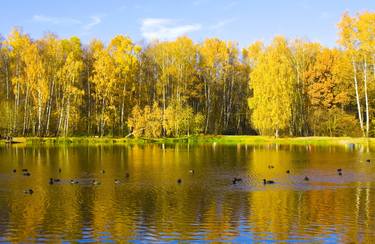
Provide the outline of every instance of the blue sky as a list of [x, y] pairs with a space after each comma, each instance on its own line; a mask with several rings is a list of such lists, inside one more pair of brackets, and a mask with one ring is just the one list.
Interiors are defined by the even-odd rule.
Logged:
[[64, 0], [60, 1], [42, 0], [14, 0], [1, 2], [0, 28], [1, 35], [6, 36], [14, 26], [19, 26], [33, 38], [40, 38], [45, 32], [52, 32], [63, 38], [75, 35], [81, 38], [83, 43], [87, 43], [93, 38], [97, 38], [107, 42], [114, 36], [118, 34], [128, 35], [138, 43], [143, 43], [156, 38], [164, 40], [174, 39], [177, 35], [187, 35], [199, 43], [208, 37], [218, 37], [222, 39], [237, 41], [242, 48], [257, 40], [268, 42], [276, 35], [281, 34], [291, 38], [297, 37], [320, 42], [331, 47], [336, 45], [337, 35], [336, 25], [344, 11], [348, 11], [352, 14], [363, 10], [375, 11], [375, 0], [214, 0], [194, 0], [190, 1], [178, 0], [149, 0], [131, 1], [109, 0]]

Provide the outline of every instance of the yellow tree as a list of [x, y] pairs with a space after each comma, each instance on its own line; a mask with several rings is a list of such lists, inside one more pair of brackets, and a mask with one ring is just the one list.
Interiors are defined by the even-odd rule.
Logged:
[[[220, 80], [224, 71], [225, 62], [227, 61], [229, 56], [226, 43], [216, 38], [211, 39], [206, 39], [201, 45], [199, 49], [200, 55], [200, 66], [202, 70], [202, 76], [204, 81], [205, 117], [205, 128], [204, 130], [206, 134], [209, 130], [209, 126], [211, 123], [211, 118], [214, 114], [213, 107], [214, 104], [219, 102], [218, 100], [214, 101], [215, 88], [218, 88], [217, 84], [220, 83]], [[216, 99], [221, 99], [223, 98], [216, 97]]]
[[[366, 127], [366, 136], [369, 137], [370, 123], [370, 115], [369, 90], [369, 83], [370, 79], [375, 80], [375, 13], [368, 12], [364, 12], [357, 15], [355, 27], [356, 31], [356, 37], [358, 41], [359, 45], [359, 52], [360, 58], [362, 62], [363, 71], [363, 78], [365, 101]], [[373, 68], [372, 71], [373, 75], [370, 77], [370, 69], [368, 68], [371, 63]]]
[[9, 67], [11, 71], [10, 73], [11, 81], [13, 89], [14, 97], [13, 129], [13, 133], [16, 133], [18, 120], [19, 109], [21, 105], [21, 101], [22, 97], [25, 105], [23, 112], [23, 126], [22, 133], [25, 134], [26, 119], [26, 115], [28, 111], [26, 111], [27, 106], [29, 97], [29, 88], [27, 83], [25, 83], [24, 62], [23, 58], [25, 51], [26, 47], [30, 45], [31, 41], [27, 35], [23, 34], [20, 29], [13, 29], [5, 42], [5, 46], [9, 51], [10, 65]]
[[80, 81], [81, 73], [83, 69], [83, 65], [81, 43], [78, 37], [73, 37], [68, 40], [63, 40], [62, 44], [66, 54], [67, 55], [63, 65], [58, 73], [59, 79], [59, 92], [61, 101], [60, 104], [60, 112], [58, 126], [58, 133], [67, 136], [69, 132], [70, 127], [70, 123], [73, 117], [75, 123], [79, 121], [79, 108], [81, 101], [84, 92], [80, 86]]
[[190, 124], [193, 118], [193, 112], [191, 108], [187, 106], [183, 106], [180, 102], [176, 101], [169, 104], [168, 108], [166, 109], [165, 122], [163, 125], [164, 129], [165, 127], [166, 135], [168, 136], [177, 137], [183, 134], [189, 134]]
[[178, 37], [175, 41], [171, 41], [158, 43], [159, 42], [154, 43], [147, 49], [146, 53], [154, 63], [155, 67], [154, 73], [156, 73], [157, 80], [156, 83], [156, 93], [161, 100], [163, 115], [163, 122], [165, 119], [165, 114], [167, 106], [172, 101], [180, 103], [190, 102], [198, 106], [196, 103], [200, 101], [200, 97], [199, 93], [202, 89], [202, 87], [199, 83], [197, 77], [197, 48], [193, 41], [187, 37]]
[[196, 78], [197, 74], [197, 47], [190, 38], [186, 37], [180, 37], [169, 44], [171, 50], [170, 54], [172, 57], [171, 68], [174, 72], [170, 72], [173, 76], [174, 88], [173, 97], [180, 103], [182, 103], [188, 99], [191, 95], [195, 96], [200, 90], [200, 88]]
[[[2, 91], [6, 94], [0, 94], [0, 98], [6, 101], [0, 101], [2, 103], [1, 107], [3, 112], [1, 117], [2, 119], [2, 124], [1, 128], [5, 130], [1, 133], [4, 133], [8, 135], [11, 131], [12, 125], [12, 118], [13, 116], [12, 111], [11, 92], [10, 71], [11, 73], [10, 66], [10, 51], [9, 47], [6, 42], [0, 35], [0, 79], [4, 81], [4, 84], [2, 84]], [[1, 96], [5, 96], [5, 98], [1, 97]]]
[[340, 84], [344, 82], [341, 77], [336, 74], [340, 60], [341, 53], [335, 49], [332, 50], [325, 47], [321, 52], [319, 52], [313, 65], [312, 64], [306, 72], [305, 71], [305, 76], [309, 101], [312, 106], [319, 107], [326, 109], [329, 109], [336, 106], [339, 107], [348, 103], [349, 101], [348, 90], [341, 88], [344, 88]]
[[10, 51], [9, 46], [7, 46], [7, 44], [5, 40], [4, 41], [1, 35], [0, 36], [0, 60], [1, 74], [5, 84], [5, 96], [6, 100], [9, 100], [10, 98], [10, 72], [9, 68], [10, 64], [10, 59], [9, 55]]
[[133, 109], [132, 112], [128, 119], [128, 125], [131, 132], [129, 135], [133, 135], [137, 138], [143, 136], [147, 138], [158, 138], [162, 135], [163, 117], [162, 112], [157, 103], [155, 102], [152, 107], [147, 105], [141, 110], [137, 104]]
[[[32, 43], [28, 45], [23, 57], [25, 65], [25, 82], [27, 82], [27, 86], [30, 91], [30, 94], [33, 100], [33, 104], [32, 108], [36, 108], [37, 120], [37, 132], [38, 136], [41, 136], [42, 128], [42, 113], [45, 107], [48, 94], [48, 88], [45, 77], [45, 70], [43, 65], [41, 56], [40, 55], [36, 43]], [[27, 110], [28, 102], [26, 99], [25, 104], [25, 110]], [[25, 121], [24, 130], [28, 127]], [[27, 116], [24, 117], [27, 118]]]
[[116, 89], [116, 83], [117, 79], [116, 74], [116, 65], [114, 59], [110, 55], [107, 49], [104, 48], [103, 44], [97, 41], [95, 44], [93, 58], [94, 56], [93, 70], [93, 74], [91, 78], [91, 82], [93, 83], [94, 94], [97, 106], [97, 130], [102, 137], [105, 133], [105, 127], [109, 124], [111, 120], [111, 116], [115, 114], [116, 110], [114, 104], [114, 96]]
[[168, 92], [168, 87], [170, 87], [170, 82], [171, 74], [170, 74], [173, 70], [170, 65], [172, 63], [169, 59], [173, 56], [169, 54], [170, 50], [167, 42], [162, 43], [154, 42], [149, 47], [147, 50], [147, 55], [150, 59], [153, 65], [151, 67], [154, 69], [150, 72], [153, 72], [156, 79], [155, 91], [156, 99], [154, 98], [157, 102], [161, 100], [162, 108], [162, 120], [164, 124], [165, 118], [165, 111], [167, 106]]
[[115, 66], [116, 86], [118, 86], [118, 91], [115, 91], [119, 97], [120, 111], [120, 119], [121, 135], [124, 131], [125, 121], [125, 115], [127, 117], [129, 110], [125, 108], [132, 108], [132, 95], [135, 90], [135, 81], [137, 73], [139, 69], [139, 65], [138, 56], [141, 50], [141, 47], [134, 44], [130, 38], [120, 35], [118, 35], [111, 40], [108, 47], [108, 51], [114, 61]]
[[58, 85], [59, 77], [58, 75], [60, 70], [64, 64], [65, 59], [64, 55], [62, 42], [54, 35], [49, 33], [44, 36], [41, 40], [37, 40], [41, 50], [41, 57], [43, 65], [45, 72], [46, 81], [48, 86], [48, 94], [46, 107], [45, 112], [45, 126], [44, 135], [50, 135], [51, 119], [52, 115], [54, 115], [54, 106], [56, 103], [56, 95], [58, 92]]
[[264, 46], [263, 42], [259, 41], [257, 41], [253, 43], [245, 49], [243, 51], [243, 59], [244, 61], [250, 69], [251, 70], [256, 66], [258, 59], [263, 52], [264, 50]]
[[[323, 135], [336, 136], [341, 134], [345, 129], [352, 125], [352, 121], [356, 121], [354, 117], [349, 115], [344, 111], [344, 107], [350, 102], [350, 97], [349, 95], [351, 86], [345, 74], [347, 74], [348, 64], [350, 67], [350, 62], [347, 61], [341, 51], [334, 49], [323, 48], [316, 54], [316, 59], [305, 72], [304, 76], [309, 104], [308, 105], [310, 118], [309, 121], [310, 127], [314, 135]], [[336, 122], [346, 120], [347, 126]], [[343, 132], [347, 135], [347, 132]]]
[[292, 62], [295, 73], [296, 82], [294, 83], [293, 94], [292, 117], [291, 126], [290, 130], [292, 135], [297, 136], [304, 136], [308, 135], [309, 131], [308, 123], [309, 115], [309, 107], [307, 94], [306, 81], [306, 73], [308, 69], [312, 66], [315, 61], [317, 54], [322, 48], [319, 43], [314, 43], [303, 41], [305, 40], [296, 39], [291, 42], [290, 46], [292, 54]]
[[356, 35], [356, 30], [355, 28], [356, 24], [356, 20], [347, 13], [344, 13], [340, 22], [338, 25], [339, 31], [339, 44], [344, 47], [351, 60], [352, 65], [353, 69], [353, 76], [356, 99], [358, 117], [362, 133], [365, 134], [363, 123], [363, 118], [360, 99], [359, 91], [358, 72], [357, 64], [358, 54], [358, 41]]
[[260, 57], [256, 66], [251, 73], [250, 78], [251, 82], [250, 87], [253, 93], [251, 98], [249, 100], [249, 105], [252, 110], [251, 120], [255, 128], [258, 129], [261, 134], [269, 134], [273, 132], [276, 137], [278, 137], [280, 131], [285, 130], [289, 127], [289, 123], [292, 115], [292, 94], [293, 82], [295, 82], [295, 76], [291, 61], [291, 54], [286, 40], [282, 37], [276, 37], [271, 44]]
[[145, 117], [142, 109], [137, 105], [135, 106], [134, 106], [130, 115], [128, 119], [128, 126], [131, 131], [131, 133], [127, 136], [133, 135], [137, 138], [141, 137], [144, 133], [146, 121], [145, 122]]

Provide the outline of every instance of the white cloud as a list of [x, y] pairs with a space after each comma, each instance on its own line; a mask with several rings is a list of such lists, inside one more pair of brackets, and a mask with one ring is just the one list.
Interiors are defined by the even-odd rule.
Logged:
[[210, 28], [214, 30], [218, 30], [238, 20], [235, 18], [229, 18], [231, 19], [227, 19], [221, 20], [216, 23], [210, 27]]
[[42, 15], [34, 15], [32, 18], [33, 21], [37, 22], [41, 22], [48, 23], [56, 25], [61, 24], [81, 24], [81, 21], [72, 18], [64, 17], [53, 17]]
[[83, 26], [83, 28], [85, 31], [89, 31], [90, 30], [95, 26], [101, 23], [101, 18], [98, 16], [92, 16], [91, 19], [91, 21], [87, 24]]
[[89, 32], [93, 27], [101, 23], [102, 21], [101, 17], [99, 16], [92, 16], [90, 17], [90, 21], [86, 22], [87, 21], [81, 21], [73, 18], [65, 17], [56, 17], [41, 15], [35, 15], [32, 17], [32, 21], [41, 23], [57, 25], [77, 25], [80, 29], [84, 31], [83, 33]]
[[182, 35], [192, 32], [197, 31], [201, 29], [201, 24], [179, 24], [179, 21], [173, 19], [157, 18], [147, 18], [142, 20], [141, 31], [142, 35], [146, 40], [150, 41], [158, 39], [161, 40], [172, 40]]

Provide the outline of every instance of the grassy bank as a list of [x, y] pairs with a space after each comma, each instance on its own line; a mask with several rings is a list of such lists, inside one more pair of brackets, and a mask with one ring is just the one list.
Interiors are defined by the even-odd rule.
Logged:
[[[143, 138], [135, 139], [127, 138], [97, 137], [48, 137], [40, 138], [36, 137], [16, 138], [15, 139], [27, 144], [46, 144], [50, 145], [55, 144], [153, 144], [170, 144], [181, 143], [204, 144], [208, 143], [225, 144], [243, 144], [256, 145], [269, 144], [292, 145], [346, 145], [355, 144], [375, 146], [375, 138], [362, 138], [340, 137], [306, 137], [284, 138], [278, 138], [262, 136], [224, 136], [222, 135], [218, 136], [209, 135], [205, 136], [196, 136], [176, 138], [145, 139]], [[5, 144], [5, 140], [0, 142]]]
[[340, 137], [294, 137], [280, 138], [261, 136], [205, 136], [197, 139], [198, 141], [214, 143], [223, 144], [251, 144], [255, 145], [262, 144], [269, 144], [292, 145], [347, 145], [352, 144], [369, 145], [367, 144], [375, 145], [375, 138], [362, 138]]

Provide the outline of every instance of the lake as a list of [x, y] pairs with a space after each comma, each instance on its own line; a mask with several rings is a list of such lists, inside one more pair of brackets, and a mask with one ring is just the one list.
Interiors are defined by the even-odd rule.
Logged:
[[[17, 145], [0, 147], [0, 242], [57, 242], [61, 241], [84, 242], [110, 242], [123, 241], [162, 242], [174, 240], [248, 242], [254, 241], [309, 242], [362, 242], [375, 243], [375, 154], [364, 147], [351, 148], [342, 146], [282, 146], [220, 145], [216, 144], [198, 145], [150, 145], [33, 146]], [[276, 183], [263, 185], [263, 179], [272, 180]], [[23, 176], [22, 169], [27, 169], [31, 176]], [[49, 185], [50, 177], [61, 180]], [[243, 179], [233, 184], [234, 177]], [[340, 167], [343, 175], [337, 174]], [[33, 193], [29, 194], [28, 189], [32, 189]]]

